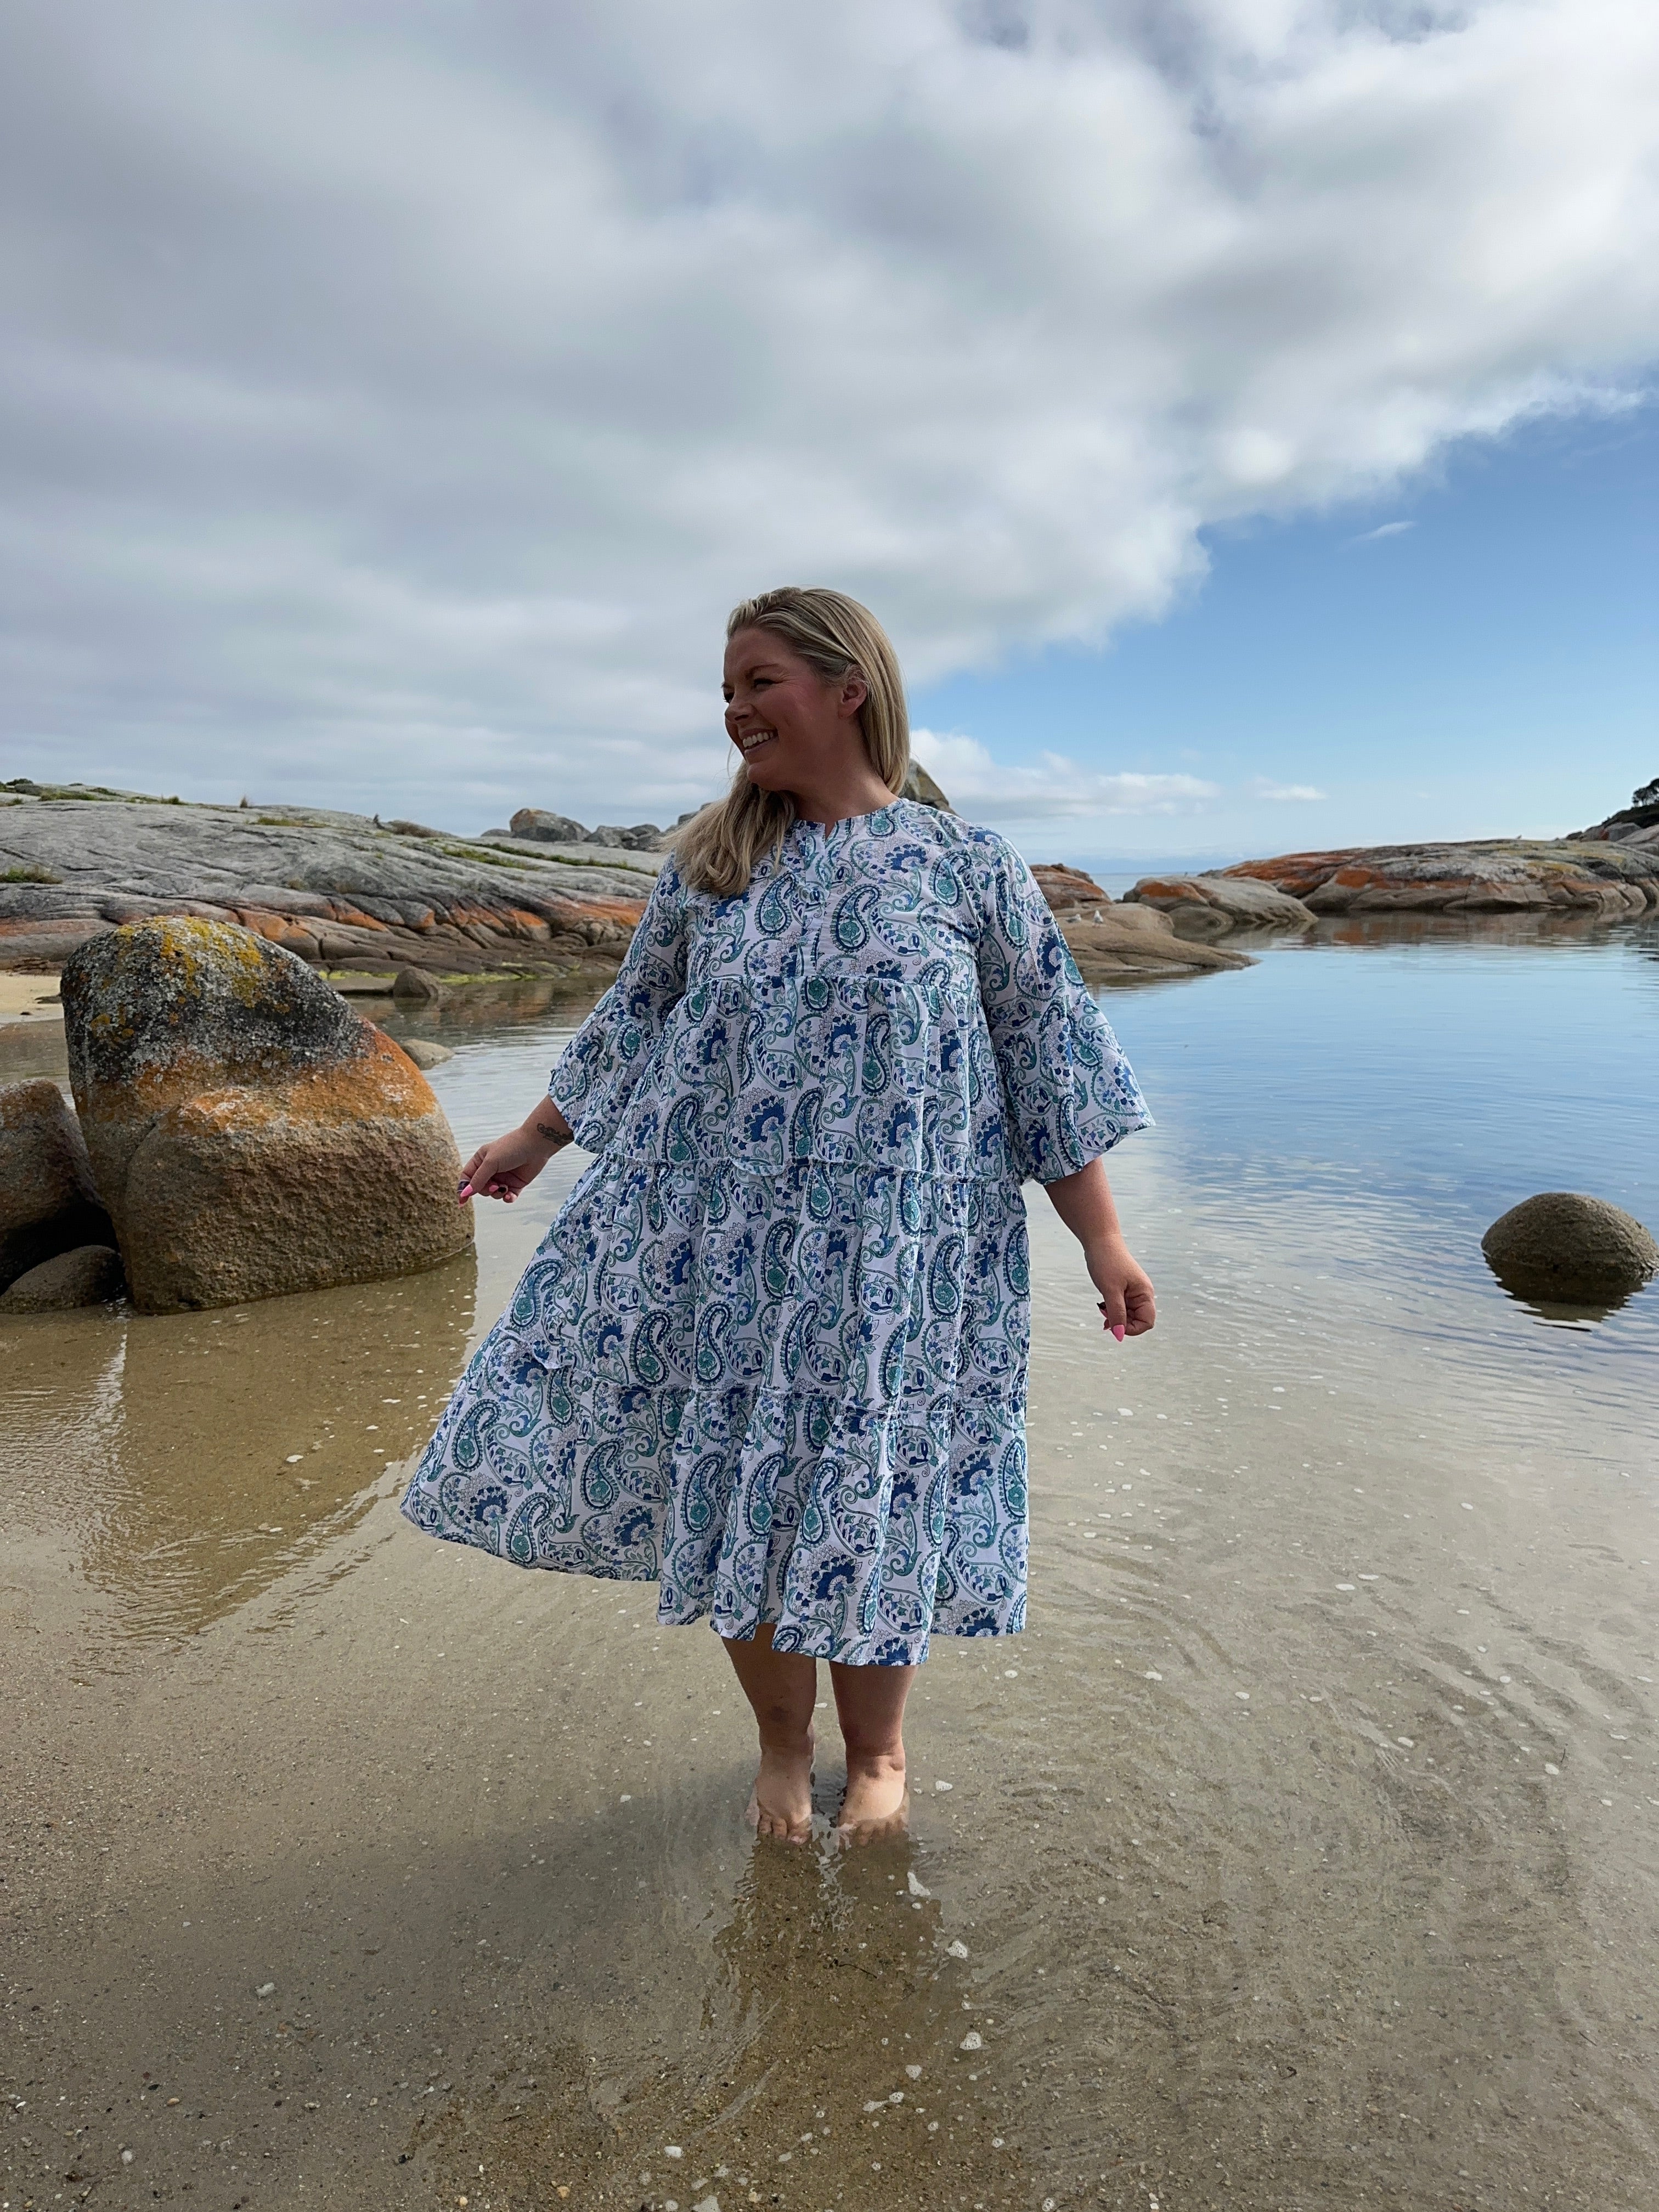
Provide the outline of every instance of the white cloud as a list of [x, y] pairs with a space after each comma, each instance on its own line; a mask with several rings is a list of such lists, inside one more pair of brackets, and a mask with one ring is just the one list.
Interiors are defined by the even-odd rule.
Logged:
[[1408, 520], [1400, 520], [1388, 522], [1359, 534], [1349, 540], [1349, 544], [1360, 544], [1379, 541], [1406, 533], [1415, 527], [1414, 522]]
[[[155, 0], [143, 9], [29, 0], [0, 18], [0, 267], [3, 267], [0, 671], [18, 764], [153, 786], [356, 799], [467, 826], [531, 798], [589, 816], [672, 815], [725, 780], [714, 693], [720, 617], [738, 595], [787, 577], [840, 582], [889, 618], [915, 680], [1158, 613], [1202, 568], [1203, 525], [1382, 492], [1446, 444], [1557, 409], [1616, 404], [1659, 351], [1659, 205], [1650, 166], [1659, 12], [1624, 0], [1467, 0], [1455, 9], [1384, 0], [854, 0], [815, 10], [754, 0], [617, 0], [608, 9], [328, 7], [318, 0]], [[1125, 781], [1060, 763], [1028, 769], [1030, 805], [1128, 802]]]
[[1012, 766], [997, 762], [983, 744], [969, 736], [936, 733], [919, 727], [911, 732], [915, 757], [935, 777], [957, 810], [976, 820], [1034, 822], [1050, 818], [1191, 814], [1220, 794], [1220, 786], [1185, 774], [1103, 773], [1091, 770], [1061, 755], [1046, 750], [1035, 762]]
[[1319, 788], [1308, 784], [1288, 784], [1257, 778], [1249, 788], [1255, 799], [1270, 802], [1315, 802], [1325, 800], [1329, 794]]

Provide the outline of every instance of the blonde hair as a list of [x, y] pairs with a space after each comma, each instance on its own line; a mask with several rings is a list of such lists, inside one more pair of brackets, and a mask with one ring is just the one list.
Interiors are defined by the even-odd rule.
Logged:
[[[872, 769], [896, 795], [904, 786], [910, 763], [908, 717], [899, 663], [890, 639], [870, 611], [846, 594], [828, 588], [783, 586], [747, 599], [732, 610], [726, 629], [728, 641], [747, 629], [763, 629], [778, 635], [827, 683], [840, 683], [856, 672], [867, 687], [857, 721]], [[740, 766], [728, 795], [702, 809], [684, 830], [673, 848], [680, 873], [692, 888], [726, 898], [745, 891], [759, 860], [778, 850], [796, 817], [793, 797], [754, 786]]]

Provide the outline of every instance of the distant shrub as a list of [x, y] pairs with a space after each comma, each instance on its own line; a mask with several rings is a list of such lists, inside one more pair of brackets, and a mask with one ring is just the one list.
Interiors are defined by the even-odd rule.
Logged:
[[61, 884], [62, 878], [48, 869], [30, 865], [15, 865], [0, 872], [0, 883], [55, 885]]
[[461, 861], [483, 863], [491, 866], [533, 874], [539, 872], [534, 864], [507, 857], [493, 848], [473, 848], [454, 843], [441, 843], [437, 848], [444, 855]]

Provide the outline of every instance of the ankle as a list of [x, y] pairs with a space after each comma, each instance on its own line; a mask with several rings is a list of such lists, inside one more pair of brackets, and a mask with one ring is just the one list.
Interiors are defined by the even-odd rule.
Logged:
[[904, 1773], [906, 1766], [905, 1747], [901, 1743], [878, 1746], [847, 1745], [848, 1771], [872, 1775]]
[[781, 1726], [770, 1723], [758, 1730], [759, 1745], [762, 1753], [781, 1757], [797, 1756], [811, 1747], [813, 1740], [812, 1724], [810, 1719], [797, 1726]]

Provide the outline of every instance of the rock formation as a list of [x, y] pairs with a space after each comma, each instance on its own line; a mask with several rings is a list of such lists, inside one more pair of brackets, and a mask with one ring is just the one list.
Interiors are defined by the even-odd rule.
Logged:
[[575, 845], [588, 842], [588, 830], [579, 822], [550, 811], [525, 808], [513, 814], [508, 831], [489, 831], [483, 834], [490, 836], [508, 836], [533, 842]]
[[[596, 992], [611, 981], [675, 832], [649, 823], [592, 830], [563, 815], [526, 808], [513, 817], [513, 828], [465, 839], [416, 822], [287, 805], [205, 806], [84, 786], [44, 786], [26, 779], [0, 785], [0, 969], [52, 974], [80, 942], [125, 923], [166, 915], [240, 924], [318, 967], [378, 973], [404, 969], [453, 976], [514, 974], [547, 976]], [[915, 766], [905, 793], [931, 805], [949, 805], [927, 772]]]
[[465, 1248], [471, 1237], [471, 1213], [455, 1202], [460, 1164], [448, 1127], [425, 1080], [402, 1051], [291, 953], [248, 930], [198, 920], [157, 919], [90, 936], [69, 957], [62, 988], [71, 1079], [96, 1184], [109, 1207], [134, 1304], [150, 1312], [218, 1305], [424, 1270]]
[[1084, 871], [1061, 864], [1036, 864], [1031, 871], [1050, 908], [1062, 922], [1079, 916], [1099, 915], [1115, 904], [1109, 894]]
[[1113, 904], [1098, 919], [1061, 921], [1061, 933], [1086, 983], [1116, 978], [1173, 976], [1247, 968], [1255, 963], [1243, 953], [1187, 940], [1179, 936], [1167, 916], [1150, 908]]
[[1139, 976], [1151, 978], [1247, 967], [1254, 964], [1246, 956], [1180, 941], [1168, 917], [1150, 907], [1115, 903], [1108, 892], [1083, 871], [1058, 864], [1040, 864], [1032, 870], [1085, 981], [1092, 982]]
[[[526, 807], [513, 814], [509, 830], [484, 831], [485, 841], [516, 840], [557, 848], [591, 846], [661, 854], [670, 848], [678, 830], [701, 810], [688, 810], [667, 830], [648, 823], [626, 827], [604, 825], [590, 830], [576, 820], [555, 811]], [[915, 802], [950, 811], [950, 802], [936, 781], [919, 763], [911, 760], [901, 795]]]
[[41, 1079], [0, 1087], [0, 1291], [30, 1270], [76, 1247], [112, 1242], [111, 1220], [100, 1199], [87, 1149], [75, 1120], [56, 1083]]
[[591, 853], [574, 863], [528, 842], [489, 847], [410, 823], [306, 808], [203, 806], [15, 782], [0, 786], [0, 967], [53, 972], [80, 942], [125, 923], [163, 914], [240, 924], [312, 963], [341, 969], [541, 974], [601, 988], [611, 980], [653, 886], [661, 855]]
[[72, 1249], [36, 1266], [17, 1278], [0, 1297], [0, 1315], [59, 1312], [116, 1300], [125, 1287], [119, 1253], [106, 1244], [87, 1244]]
[[400, 1048], [416, 1067], [423, 1072], [454, 1058], [453, 1049], [434, 1041], [422, 1038], [398, 1039]]
[[1299, 899], [1267, 882], [1236, 874], [1170, 874], [1141, 878], [1126, 896], [1127, 902], [1153, 908], [1166, 915], [1180, 935], [1211, 937], [1240, 929], [1306, 930], [1315, 924], [1316, 914]]
[[942, 811], [951, 811], [951, 803], [936, 781], [919, 763], [911, 759], [901, 795], [907, 799]]
[[392, 994], [395, 1003], [400, 1006], [434, 1007], [442, 1003], [446, 995], [442, 986], [428, 973], [419, 969], [402, 968], [394, 974]]
[[1570, 842], [1608, 842], [1641, 848], [1659, 848], [1659, 777], [1634, 791], [1630, 806], [1619, 811], [1590, 828], [1570, 834]]
[[563, 847], [584, 845], [660, 854], [673, 833], [652, 823], [641, 823], [625, 828], [606, 824], [590, 830], [574, 819], [554, 812], [526, 808], [513, 814], [509, 832], [485, 832], [486, 838], [497, 839], [508, 835], [514, 840]]
[[1127, 896], [1170, 905], [1160, 887], [1178, 884], [1212, 888], [1224, 901], [1229, 884], [1255, 882], [1294, 898], [1315, 916], [1419, 911], [1465, 914], [1581, 912], [1613, 917], [1640, 913], [1659, 903], [1659, 846], [1562, 839], [1555, 841], [1508, 840], [1378, 847], [1294, 854], [1177, 878], [1147, 878]]
[[1659, 1245], [1640, 1221], [1607, 1201], [1579, 1193], [1544, 1193], [1524, 1200], [1495, 1221], [1482, 1239], [1482, 1249], [1498, 1279], [1515, 1295], [1533, 1301], [1594, 1304], [1617, 1303], [1650, 1279], [1659, 1267]]

